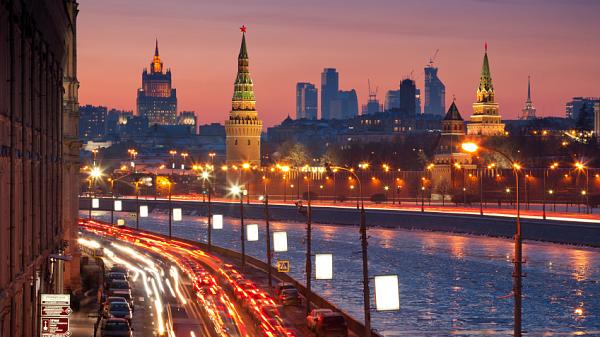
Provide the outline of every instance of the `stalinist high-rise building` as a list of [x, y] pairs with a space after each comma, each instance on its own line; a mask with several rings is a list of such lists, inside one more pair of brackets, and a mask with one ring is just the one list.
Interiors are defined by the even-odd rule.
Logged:
[[176, 89], [172, 88], [171, 75], [171, 69], [164, 70], [163, 64], [159, 55], [158, 46], [158, 42], [156, 41], [155, 51], [153, 59], [150, 65], [150, 71], [144, 69], [142, 76], [142, 88], [138, 89], [137, 94], [137, 111], [139, 116], [147, 117], [149, 125], [174, 125], [177, 121], [177, 106]]
[[249, 61], [245, 38], [246, 26], [241, 26], [242, 38], [241, 46], [238, 58], [238, 70], [236, 79], [234, 85], [234, 91], [232, 99], [232, 109], [229, 115], [229, 119], [225, 121], [226, 141], [226, 160], [228, 165], [232, 164], [249, 163], [253, 165], [260, 165], [260, 140], [262, 129], [262, 121], [258, 119], [255, 107], [256, 102], [253, 90], [253, 85], [249, 70]]
[[486, 44], [484, 57], [479, 86], [477, 90], [477, 100], [473, 105], [473, 113], [467, 126], [467, 135], [493, 136], [504, 135], [505, 130], [505, 126], [499, 114], [499, 105], [495, 101], [495, 94], [492, 81], [487, 53], [487, 44]]

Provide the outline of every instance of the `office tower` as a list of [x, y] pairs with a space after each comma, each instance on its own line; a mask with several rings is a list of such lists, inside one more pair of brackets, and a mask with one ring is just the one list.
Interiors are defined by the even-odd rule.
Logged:
[[425, 90], [424, 107], [424, 113], [426, 114], [443, 115], [445, 111], [445, 86], [439, 78], [438, 75], [438, 68], [434, 67], [431, 63], [423, 69], [425, 74], [424, 83]]
[[296, 119], [309, 119], [313, 120], [317, 119], [318, 91], [314, 84], [310, 83], [300, 82], [296, 84]]
[[85, 140], [104, 137], [106, 135], [107, 117], [107, 107], [86, 105], [79, 108], [80, 115], [79, 124], [79, 137]]
[[394, 109], [399, 109], [400, 107], [400, 90], [388, 90], [386, 94], [385, 103], [385, 110], [388, 111]]
[[525, 103], [525, 105], [522, 111], [522, 115], [521, 115], [520, 119], [528, 120], [532, 120], [537, 118], [536, 115], [536, 109], [533, 105], [531, 98], [531, 92], [530, 77], [528, 77], [527, 99]]
[[335, 68], [325, 68], [321, 75], [321, 119], [327, 120], [332, 118], [330, 111], [331, 102], [335, 100], [337, 97], [339, 89], [339, 75]]
[[401, 81], [400, 88], [400, 112], [407, 116], [411, 116], [415, 115], [416, 111], [416, 98], [417, 96], [415, 82], [408, 78]]
[[262, 128], [262, 121], [258, 119], [255, 107], [256, 102], [253, 90], [253, 84], [249, 70], [249, 59], [247, 50], [245, 37], [246, 27], [242, 25], [242, 40], [240, 50], [238, 57], [238, 70], [234, 86], [234, 93], [232, 99], [232, 109], [229, 116], [229, 119], [225, 121], [226, 139], [226, 158], [227, 164], [238, 164], [247, 162], [253, 165], [260, 165], [260, 139]]
[[177, 114], [177, 106], [176, 89], [172, 88], [171, 73], [170, 68], [163, 72], [163, 64], [159, 55], [158, 43], [156, 40], [155, 53], [153, 59], [150, 65], [150, 72], [145, 68], [142, 74], [142, 88], [138, 89], [137, 96], [137, 112], [139, 116], [145, 116], [148, 120], [150, 125], [172, 125], [176, 124]]
[[586, 129], [593, 129], [594, 121], [594, 106], [600, 102], [600, 98], [596, 97], [574, 97], [571, 101], [567, 102], [566, 107], [566, 117], [575, 121], [575, 125], [579, 128]]
[[598, 143], [600, 144], [600, 101], [599, 101], [594, 104], [594, 134]]
[[352, 89], [348, 91], [338, 91], [337, 98], [330, 103], [331, 110], [330, 111], [330, 119], [349, 119], [358, 116], [358, 103], [356, 91]]
[[505, 130], [505, 126], [499, 114], [499, 104], [495, 102], [495, 94], [490, 71], [486, 43], [485, 51], [478, 89], [476, 95], [476, 101], [473, 105], [473, 113], [467, 126], [467, 135], [493, 136], [504, 135]]

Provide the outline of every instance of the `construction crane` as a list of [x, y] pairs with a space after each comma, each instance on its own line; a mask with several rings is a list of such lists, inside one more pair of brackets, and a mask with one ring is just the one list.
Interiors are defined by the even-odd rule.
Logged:
[[429, 67], [433, 67], [433, 64], [438, 54], [439, 50], [440, 49], [436, 49], [436, 50], [433, 55], [429, 59], [428, 65]]
[[368, 87], [369, 97], [369, 101], [376, 100], [377, 93], [378, 91], [378, 87], [376, 87], [374, 93], [372, 90], [371, 92], [370, 79], [368, 79]]

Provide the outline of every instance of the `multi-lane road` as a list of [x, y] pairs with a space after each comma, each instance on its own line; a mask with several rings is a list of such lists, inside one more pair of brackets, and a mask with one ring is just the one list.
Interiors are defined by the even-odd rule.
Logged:
[[[287, 328], [290, 324], [280, 312], [280, 308], [268, 292], [261, 289], [237, 271], [234, 266], [224, 263], [217, 257], [209, 254], [192, 245], [176, 240], [167, 241], [161, 237], [150, 234], [137, 232], [127, 228], [117, 227], [94, 221], [80, 221], [81, 232], [79, 242], [82, 247], [95, 252], [102, 257], [108, 267], [114, 264], [126, 266], [131, 275], [132, 291], [135, 307], [132, 323], [134, 336], [174, 336], [177, 329], [189, 332], [177, 336], [195, 336], [202, 335], [214, 337], [260, 336], [277, 337], [295, 336], [300, 332]], [[185, 327], [172, 313], [174, 308], [184, 308], [188, 317]]]

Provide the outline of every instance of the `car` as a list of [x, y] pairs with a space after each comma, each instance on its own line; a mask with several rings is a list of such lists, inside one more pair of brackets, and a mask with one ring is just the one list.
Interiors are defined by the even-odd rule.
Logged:
[[316, 325], [315, 332], [317, 337], [347, 337], [348, 335], [347, 323], [344, 317], [341, 313], [337, 312], [332, 312], [330, 313], [325, 313], [319, 316], [317, 320]]
[[105, 276], [104, 280], [105, 284], [106, 289], [107, 288], [109, 287], [111, 282], [115, 280], [127, 281], [127, 277], [125, 273], [119, 272], [108, 272]]
[[296, 289], [294, 285], [290, 283], [289, 283], [281, 282], [283, 283], [279, 283], [275, 288], [275, 295], [278, 297], [283, 289]]
[[122, 318], [126, 319], [129, 323], [131, 323], [132, 317], [132, 312], [130, 307], [128, 303], [124, 302], [113, 302], [108, 305], [107, 316], [109, 318]]
[[128, 302], [124, 297], [110, 296], [111, 297], [107, 297], [103, 305], [102, 311], [104, 317], [108, 317], [108, 309], [111, 303], [116, 302], [128, 303]]
[[110, 268], [110, 272], [118, 272], [122, 273], [126, 275], [127, 278], [128, 274], [128, 270], [124, 265], [120, 264], [115, 264]]
[[320, 308], [316, 309], [313, 309], [306, 318], [308, 328], [313, 331], [315, 330], [316, 324], [319, 317], [320, 316], [325, 313], [329, 313], [334, 312], [330, 309]]
[[101, 337], [133, 337], [132, 330], [129, 323], [126, 319], [118, 318], [109, 318], [102, 323], [101, 330]]
[[300, 305], [300, 297], [298, 291], [294, 288], [292, 289], [283, 289], [279, 295], [278, 298], [280, 302], [284, 305]]
[[126, 281], [119, 280], [115, 280], [110, 283], [110, 284], [107, 290], [107, 296], [115, 296], [126, 297], [132, 298], [131, 290], [128, 282]]

